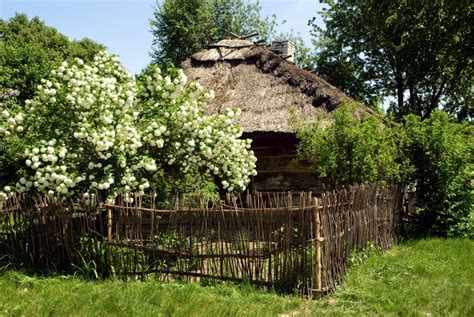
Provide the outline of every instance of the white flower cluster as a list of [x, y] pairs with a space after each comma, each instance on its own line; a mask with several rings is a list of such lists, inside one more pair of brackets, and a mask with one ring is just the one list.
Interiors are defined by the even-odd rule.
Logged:
[[[165, 145], [165, 159], [168, 165], [177, 165], [180, 170], [185, 173], [196, 166], [208, 176], [216, 175], [221, 181], [223, 188], [229, 191], [244, 190], [250, 181], [250, 176], [256, 174], [255, 165], [256, 160], [253, 151], [249, 150], [251, 141], [239, 139], [242, 134], [240, 127], [234, 124], [234, 120], [240, 113], [240, 109], [227, 109], [221, 113], [207, 116], [203, 113], [208, 102], [214, 98], [214, 92], [205, 90], [197, 83], [188, 83], [188, 79], [182, 70], [178, 70], [176, 78], [172, 80], [169, 76], [163, 77], [159, 68], [155, 68], [153, 74], [146, 78], [147, 89], [153, 100], [160, 100], [161, 103], [174, 105], [174, 111], [164, 111], [162, 121], [165, 125], [161, 126], [155, 121], [145, 129], [147, 134], [143, 141], [160, 148]], [[152, 111], [156, 105], [150, 105]]]
[[5, 136], [10, 136], [12, 132], [23, 132], [24, 128], [21, 124], [22, 124], [23, 120], [23, 115], [20, 113], [13, 113], [7, 109], [3, 109], [2, 105], [0, 104], [1, 117], [0, 122], [0, 137]]
[[90, 66], [79, 59], [71, 65], [64, 61], [59, 68], [51, 72], [50, 78], [41, 82], [34, 100], [27, 100], [23, 109], [8, 109], [1, 105], [0, 138], [6, 138], [16, 135], [20, 136], [24, 146], [24, 168], [17, 171], [17, 177], [0, 190], [0, 197], [7, 198], [9, 193], [35, 191], [47, 194], [70, 196], [76, 194], [102, 192], [113, 198], [117, 192], [124, 192], [130, 201], [133, 192], [143, 192], [157, 182], [157, 172], [170, 165], [176, 166], [184, 173], [197, 170], [211, 177], [217, 176], [221, 181], [223, 187], [230, 191], [245, 189], [251, 175], [255, 174], [255, 157], [249, 149], [251, 142], [239, 139], [242, 130], [232, 122], [240, 111], [227, 109], [224, 113], [206, 116], [204, 110], [206, 103], [213, 99], [213, 92], [204, 90], [198, 83], [190, 83], [182, 70], [170, 70], [171, 75], [165, 76], [156, 67], [151, 76], [147, 76], [144, 87], [139, 86], [118, 62], [118, 58], [101, 51]]

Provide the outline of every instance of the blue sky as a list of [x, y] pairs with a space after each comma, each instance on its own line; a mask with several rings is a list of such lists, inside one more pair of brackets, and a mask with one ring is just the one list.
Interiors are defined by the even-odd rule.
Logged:
[[[149, 54], [152, 43], [152, 36], [149, 30], [149, 21], [153, 15], [155, 0], [20, 0], [0, 0], [0, 18], [9, 19], [17, 12], [26, 13], [29, 17], [38, 16], [48, 25], [54, 27], [62, 33], [73, 39], [90, 38], [107, 46], [108, 51], [119, 55], [122, 62], [131, 73], [137, 73], [150, 62]], [[286, 32], [292, 30], [301, 34], [305, 41], [310, 44], [309, 28], [306, 22], [315, 15], [322, 7], [318, 0], [260, 0], [263, 15], [270, 15], [275, 13], [279, 21], [286, 20], [279, 30]]]

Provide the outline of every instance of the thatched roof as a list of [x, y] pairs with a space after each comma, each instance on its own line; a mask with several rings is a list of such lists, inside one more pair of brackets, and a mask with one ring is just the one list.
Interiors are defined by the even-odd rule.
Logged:
[[[206, 87], [215, 91], [216, 98], [210, 103], [208, 111], [211, 113], [227, 107], [239, 107], [243, 111], [238, 121], [245, 132], [291, 132], [288, 122], [290, 118], [290, 109], [293, 108], [297, 114], [304, 114], [310, 118], [319, 112], [326, 113], [338, 107], [343, 100], [351, 100], [346, 95], [323, 79], [312, 73], [302, 69], [287, 61], [268, 48], [258, 45], [246, 40], [235, 39], [231, 40], [223, 40], [196, 53], [181, 65], [188, 77], [197, 81]], [[369, 108], [360, 105], [361, 111], [373, 112]]]

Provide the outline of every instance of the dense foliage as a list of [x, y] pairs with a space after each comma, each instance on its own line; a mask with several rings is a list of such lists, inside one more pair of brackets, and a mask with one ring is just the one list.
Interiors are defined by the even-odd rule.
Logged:
[[183, 0], [166, 0], [157, 5], [154, 15], [154, 19], [150, 21], [154, 38], [152, 57], [156, 64], [161, 65], [169, 63], [178, 65], [205, 44], [213, 32], [213, 26], [210, 12], [207, 0], [195, 0], [191, 1]]
[[55, 29], [47, 26], [37, 17], [30, 20], [25, 14], [18, 14], [7, 21], [0, 19], [0, 93], [4, 92], [8, 89], [14, 89], [20, 92], [18, 98], [22, 101], [33, 98], [37, 86], [42, 78], [48, 76], [50, 71], [58, 66], [63, 61], [68, 59], [79, 58], [85, 61], [92, 61], [94, 56], [101, 50], [104, 50], [104, 46], [96, 43], [89, 39], [85, 39], [78, 41], [70, 41], [67, 37], [60, 33]]
[[389, 127], [385, 127], [383, 121], [378, 116], [365, 114], [356, 112], [356, 107], [346, 104], [324, 117], [318, 117], [314, 122], [296, 125], [297, 136], [300, 140], [298, 144], [298, 157], [302, 160], [309, 161], [320, 177], [327, 177], [327, 181], [334, 187], [344, 186], [356, 183], [366, 183], [378, 181], [390, 181], [397, 178], [399, 166], [395, 161], [397, 154], [397, 149], [392, 131]]
[[138, 83], [120, 64], [117, 57], [100, 52], [90, 65], [78, 58], [71, 64], [65, 61], [38, 85], [34, 99], [25, 101], [24, 106], [11, 102], [0, 103], [0, 140], [3, 151], [0, 157], [0, 165], [10, 171], [8, 177], [0, 179], [0, 196], [7, 197], [10, 192], [35, 192], [69, 196], [79, 193], [89, 194], [98, 192], [105, 197], [113, 197], [117, 192], [132, 193], [162, 186], [165, 181], [164, 171], [172, 167], [184, 177], [193, 173], [203, 175], [210, 180], [218, 179], [225, 190], [232, 191], [244, 190], [249, 181], [249, 176], [255, 173], [255, 157], [249, 149], [251, 141], [239, 139], [242, 130], [232, 122], [239, 110], [226, 109], [223, 113], [208, 116], [204, 114], [204, 107], [213, 97], [213, 92], [204, 90], [198, 83], [190, 82], [181, 70], [171, 69], [168, 74], [163, 74], [157, 66]]
[[474, 147], [472, 125], [466, 123], [457, 123], [452, 116], [441, 110], [434, 111], [430, 118], [423, 120], [420, 116], [412, 115], [405, 116], [405, 126], [382, 121], [375, 115], [362, 115], [346, 105], [329, 114], [327, 118], [318, 118], [314, 121], [296, 125], [297, 136], [300, 140], [297, 150], [299, 159], [309, 162], [320, 177], [326, 177], [326, 181], [334, 187], [339, 187], [357, 183], [396, 181], [401, 181], [410, 187], [416, 200], [417, 210], [412, 220], [417, 234], [429, 234], [445, 236], [472, 236], [472, 215], [474, 202], [473, 173], [472, 155]]
[[406, 124], [403, 133], [401, 148], [407, 161], [407, 182], [414, 185], [416, 197], [416, 204], [420, 212], [417, 226], [421, 231], [439, 235], [472, 235], [472, 222], [470, 218], [474, 204], [473, 171], [472, 158], [474, 146], [472, 125], [455, 123], [452, 117], [440, 110], [433, 112], [432, 117], [423, 121], [418, 116], [410, 115], [405, 118]]
[[313, 18], [313, 33], [315, 39], [317, 71], [332, 83], [356, 99], [375, 105], [381, 97], [390, 96], [393, 101], [389, 110], [400, 120], [407, 114], [412, 113], [427, 118], [435, 109], [442, 108], [461, 119], [473, 117], [472, 101], [474, 94], [473, 85], [474, 67], [472, 55], [473, 40], [472, 31], [474, 8], [471, 2], [440, 0], [429, 1], [325, 0], [329, 7], [322, 12], [325, 28], [319, 27]]

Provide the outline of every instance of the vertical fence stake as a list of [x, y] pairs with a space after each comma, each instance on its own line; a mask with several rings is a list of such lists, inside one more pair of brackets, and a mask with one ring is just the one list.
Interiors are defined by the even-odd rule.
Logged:
[[108, 239], [107, 256], [109, 264], [109, 270], [110, 270], [109, 274], [112, 275], [112, 259], [113, 261], [112, 252], [112, 209], [113, 208], [109, 207], [107, 209], [107, 223], [108, 235]]
[[316, 289], [313, 290], [313, 296], [318, 297], [322, 294], [322, 276], [321, 253], [321, 224], [320, 213], [319, 209], [318, 198], [314, 197], [315, 209], [315, 229], [316, 233], [315, 242], [315, 255], [316, 259], [315, 264], [315, 283]]

